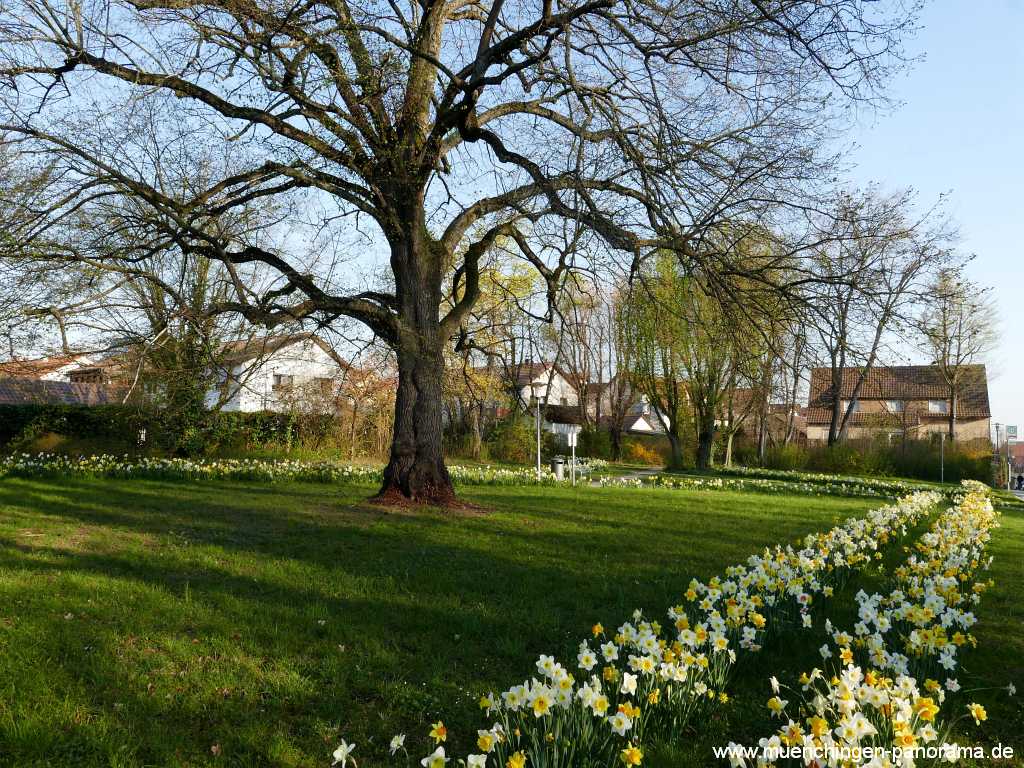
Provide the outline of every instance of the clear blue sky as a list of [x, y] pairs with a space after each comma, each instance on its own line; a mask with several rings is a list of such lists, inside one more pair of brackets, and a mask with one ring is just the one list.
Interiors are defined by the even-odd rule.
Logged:
[[936, 0], [925, 7], [921, 20], [923, 28], [908, 47], [911, 53], [923, 53], [926, 58], [894, 83], [891, 94], [904, 103], [893, 113], [865, 121], [855, 135], [859, 146], [851, 157], [857, 164], [854, 175], [859, 182], [875, 180], [891, 188], [910, 186], [918, 190], [923, 204], [949, 191], [951, 212], [961, 228], [963, 250], [977, 255], [969, 270], [970, 277], [992, 287], [1000, 318], [1001, 345], [988, 358], [993, 421], [1016, 424], [1024, 434], [1024, 238], [1020, 235], [1024, 227], [1024, 0]]

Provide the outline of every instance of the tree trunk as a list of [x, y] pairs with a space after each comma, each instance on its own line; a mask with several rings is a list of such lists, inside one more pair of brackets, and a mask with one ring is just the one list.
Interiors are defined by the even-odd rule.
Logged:
[[471, 455], [475, 460], [479, 460], [481, 454], [482, 444], [482, 419], [483, 403], [473, 405], [472, 419], [471, 442]]
[[730, 431], [726, 439], [725, 447], [724, 464], [725, 467], [732, 467], [732, 455], [734, 432]]
[[948, 436], [951, 443], [956, 441], [956, 414], [958, 397], [956, 391], [952, 389], [950, 396], [949, 403], [950, 405], [948, 419]]
[[354, 459], [356, 443], [356, 429], [358, 412], [356, 400], [353, 397], [352, 415], [349, 433], [349, 439], [350, 443], [349, 454], [350, 461]]
[[829, 447], [834, 445], [840, 440], [840, 428], [842, 416], [841, 405], [841, 401], [839, 398], [839, 386], [834, 381], [832, 392], [832, 398], [829, 430], [827, 443]]
[[698, 434], [696, 464], [698, 469], [708, 469], [712, 467], [713, 461], [713, 447], [715, 432], [714, 419], [713, 416], [709, 418], [702, 418], [698, 428]]
[[386, 502], [414, 501], [444, 506], [454, 501], [456, 495], [443, 458], [442, 380], [444, 373], [443, 344], [439, 314], [441, 291], [441, 256], [436, 245], [430, 242], [423, 219], [422, 200], [415, 200], [407, 212], [405, 220], [412, 223], [392, 245], [391, 262], [395, 275], [400, 321], [398, 335], [394, 342], [398, 368], [398, 383], [390, 458], [383, 474], [383, 484], [377, 499]]
[[682, 439], [676, 430], [671, 430], [666, 433], [670, 444], [670, 459], [667, 469], [672, 470], [679, 470], [683, 469], [683, 462]]
[[622, 430], [613, 426], [609, 429], [611, 456], [612, 461], [620, 461], [622, 456]]
[[443, 505], [453, 502], [455, 495], [451, 480], [444, 463], [442, 443], [442, 389], [443, 361], [439, 349], [434, 353], [418, 348], [409, 349], [400, 347], [398, 351], [399, 380], [395, 406], [395, 419], [389, 461], [384, 471], [382, 488], [377, 498], [386, 501], [397, 502], [405, 500]]

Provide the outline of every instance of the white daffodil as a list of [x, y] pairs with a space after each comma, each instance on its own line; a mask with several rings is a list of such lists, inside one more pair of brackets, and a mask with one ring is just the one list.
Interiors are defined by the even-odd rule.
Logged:
[[332, 765], [340, 765], [345, 768], [349, 756], [354, 750], [356, 746], [355, 743], [350, 744], [343, 740], [342, 739], [340, 746], [334, 751], [333, 756], [334, 760]]
[[445, 750], [443, 746], [438, 746], [435, 751], [421, 760], [421, 765], [425, 768], [443, 768], [449, 760], [446, 756]]
[[630, 695], [636, 694], [637, 686], [637, 676], [630, 673], [624, 673], [620, 689], [623, 694]]
[[608, 721], [613, 732], [620, 736], [624, 736], [632, 727], [632, 719], [620, 712], [612, 716]]

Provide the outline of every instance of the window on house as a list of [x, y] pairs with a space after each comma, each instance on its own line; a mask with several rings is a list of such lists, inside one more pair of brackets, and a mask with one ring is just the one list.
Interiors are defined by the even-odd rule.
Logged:
[[286, 390], [292, 388], [294, 378], [292, 375], [282, 374], [275, 374], [273, 376], [273, 390]]
[[102, 371], [96, 367], [89, 369], [83, 369], [69, 373], [68, 377], [70, 382], [79, 383], [103, 383]]
[[331, 378], [323, 377], [317, 377], [314, 381], [319, 388], [321, 393], [325, 395], [331, 395], [333, 392], [333, 381]]
[[928, 400], [928, 409], [930, 413], [944, 414], [948, 413], [948, 402], [944, 400]]
[[[841, 408], [844, 413], [849, 407], [850, 405], [850, 400], [841, 400]], [[853, 412], [857, 413], [861, 411], [861, 403], [859, 400], [854, 402]]]
[[563, 396], [564, 397], [560, 397], [560, 405], [565, 406], [566, 406], [570, 403], [568, 403], [568, 398]]
[[904, 413], [904, 402], [900, 400], [888, 400], [885, 404], [887, 410], [891, 413]]

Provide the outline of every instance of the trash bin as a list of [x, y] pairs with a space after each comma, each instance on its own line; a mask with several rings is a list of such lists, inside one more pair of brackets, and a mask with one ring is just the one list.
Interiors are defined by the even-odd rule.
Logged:
[[560, 481], [564, 479], [564, 466], [565, 462], [562, 457], [556, 457], [551, 460], [550, 468], [556, 479]]

